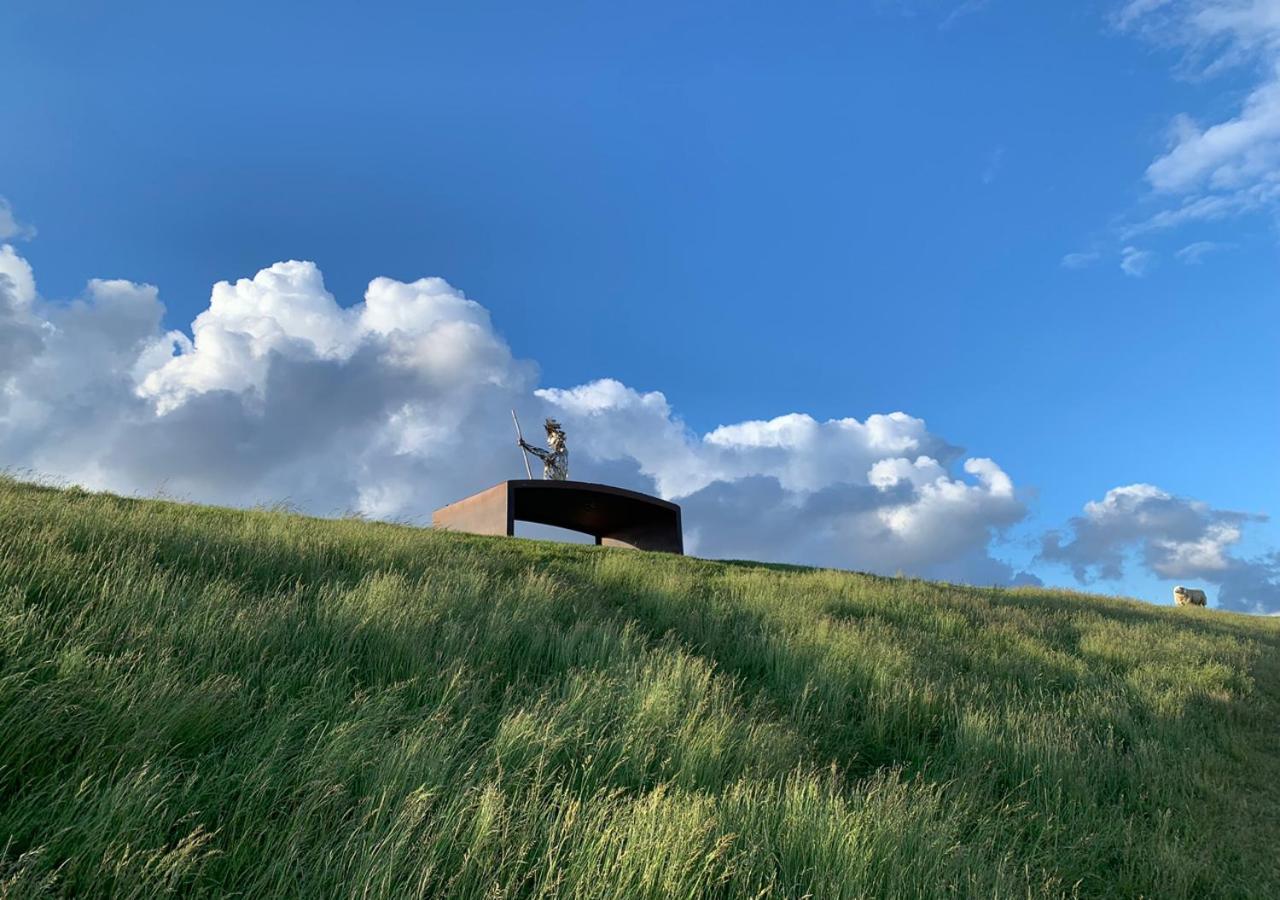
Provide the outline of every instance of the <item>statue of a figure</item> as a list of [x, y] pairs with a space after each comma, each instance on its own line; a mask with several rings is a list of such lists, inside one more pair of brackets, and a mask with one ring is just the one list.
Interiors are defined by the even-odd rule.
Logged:
[[539, 458], [544, 463], [544, 480], [566, 480], [568, 472], [568, 455], [565, 434], [560, 424], [555, 419], [547, 418], [544, 425], [550, 450], [544, 449], [529, 444], [521, 438], [517, 441], [521, 448]]

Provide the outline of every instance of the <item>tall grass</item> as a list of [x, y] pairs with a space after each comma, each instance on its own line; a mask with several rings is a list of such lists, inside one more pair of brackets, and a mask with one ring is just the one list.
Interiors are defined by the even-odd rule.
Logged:
[[1043, 590], [1003, 591], [524, 541], [474, 538], [420, 529], [61, 492], [0, 479], [0, 896], [180, 896], [739, 897], [1135, 897], [1280, 896], [1279, 622]]

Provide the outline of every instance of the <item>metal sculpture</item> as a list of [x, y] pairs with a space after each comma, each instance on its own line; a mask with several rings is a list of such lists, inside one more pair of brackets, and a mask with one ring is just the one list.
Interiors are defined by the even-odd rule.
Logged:
[[567, 480], [568, 470], [568, 455], [565, 434], [560, 424], [552, 418], [547, 418], [544, 425], [550, 450], [539, 448], [526, 442], [520, 434], [517, 419], [518, 444], [522, 450], [535, 456], [543, 462], [545, 480], [563, 481]]

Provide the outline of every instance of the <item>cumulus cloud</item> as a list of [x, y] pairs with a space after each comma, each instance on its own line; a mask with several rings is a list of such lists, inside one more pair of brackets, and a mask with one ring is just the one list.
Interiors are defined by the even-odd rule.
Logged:
[[1269, 612], [1280, 610], [1280, 553], [1247, 560], [1233, 553], [1247, 523], [1265, 521], [1263, 516], [1216, 509], [1200, 501], [1176, 496], [1150, 484], [1136, 484], [1110, 489], [1102, 500], [1087, 502], [1081, 516], [1070, 519], [1066, 529], [1050, 531], [1043, 537], [1039, 560], [1067, 565], [1079, 582], [1090, 583], [1096, 579], [1117, 580], [1123, 577], [1126, 565], [1135, 560], [1149, 572], [1162, 579], [1206, 582], [1220, 587], [1216, 602], [1222, 607], [1249, 612]]
[[[34, 293], [34, 282], [30, 268], [23, 259], [15, 253], [10, 245], [3, 245], [0, 249], [0, 385], [4, 384], [7, 376], [25, 365], [44, 348], [40, 321], [29, 312]], [[0, 394], [0, 404], [5, 396]]]
[[344, 307], [327, 291], [319, 269], [310, 262], [283, 261], [242, 280], [218, 283], [188, 331], [165, 330], [157, 288], [125, 281], [92, 280], [81, 297], [63, 304], [41, 298], [29, 265], [8, 245], [0, 259], [0, 464], [101, 489], [146, 495], [160, 491], [198, 501], [242, 505], [283, 499], [320, 514], [354, 510], [373, 517], [424, 519], [433, 508], [516, 474], [518, 462], [507, 409], [514, 406], [531, 419], [555, 414], [569, 430], [574, 477], [626, 485], [682, 502], [691, 552], [892, 571], [987, 583], [1007, 582], [1020, 576], [988, 552], [994, 538], [1026, 515], [1009, 476], [991, 459], [970, 459], [905, 412], [821, 422], [803, 414], [730, 424], [699, 435], [686, 426], [659, 391], [641, 392], [608, 378], [566, 389], [537, 387], [537, 365], [514, 355], [482, 306], [440, 278], [372, 280], [361, 302]]
[[820, 421], [802, 413], [723, 426], [701, 436], [692, 432], [675, 416], [661, 392], [641, 393], [610, 379], [567, 390], [545, 389], [536, 392], [580, 440], [590, 462], [634, 469], [663, 496], [682, 502], [691, 551], [708, 556], [764, 559], [893, 572], [898, 570], [959, 581], [1006, 583], [1020, 575], [988, 553], [992, 540], [1003, 529], [1023, 519], [1026, 511], [1006, 473], [992, 459], [964, 459], [961, 475], [952, 471], [962, 452], [928, 431], [925, 421], [902, 413]]
[[210, 304], [192, 324], [192, 336], [162, 329], [163, 308], [155, 288], [121, 281], [92, 281], [82, 297], [68, 304], [47, 303], [30, 292], [21, 323], [40, 335], [41, 347], [5, 374], [0, 422], [0, 463], [62, 478], [94, 488], [149, 494], [159, 489], [201, 501], [237, 504], [286, 499], [319, 513], [354, 509], [382, 517], [414, 516], [504, 473], [492, 422], [500, 423], [511, 398], [532, 389], [533, 364], [516, 360], [489, 323], [487, 311], [437, 278], [407, 284], [379, 278], [370, 284], [364, 302], [344, 310], [325, 289], [318, 269], [312, 263], [284, 261], [240, 282], [215, 285]]
[[1209, 77], [1228, 69], [1247, 67], [1257, 73], [1254, 85], [1233, 113], [1202, 124], [1184, 113], [1174, 118], [1168, 129], [1168, 149], [1148, 165], [1145, 178], [1157, 194], [1176, 200], [1176, 204], [1124, 229], [1127, 235], [1270, 208], [1280, 201], [1280, 4], [1274, 0], [1134, 0], [1120, 9], [1115, 21], [1121, 29], [1137, 33], [1160, 45], [1181, 50], [1185, 69], [1199, 77]]

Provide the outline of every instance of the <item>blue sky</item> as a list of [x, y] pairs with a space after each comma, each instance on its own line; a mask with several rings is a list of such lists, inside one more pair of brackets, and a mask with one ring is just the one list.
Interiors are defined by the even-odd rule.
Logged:
[[[0, 194], [8, 199], [14, 241], [51, 309], [83, 294], [91, 277], [158, 285], [166, 329], [186, 329], [210, 303], [210, 287], [291, 259], [314, 261], [341, 307], [357, 305], [372, 278], [439, 276], [485, 307], [515, 358], [536, 361], [539, 387], [566, 388], [611, 378], [641, 393], [659, 391], [692, 433], [799, 412], [820, 421], [904, 410], [967, 457], [991, 457], [1013, 481], [1025, 514], [994, 519], [991, 554], [1052, 584], [1078, 584], [1063, 560], [1035, 559], [1044, 538], [1114, 488], [1144, 482], [1199, 510], [1201, 530], [1229, 521], [1214, 511], [1280, 515], [1280, 323], [1274, 154], [1280, 108], [1267, 94], [1280, 53], [1280, 13], [1270, 0], [1055, 4], [978, 3], [757, 4], [310, 4], [305, 10], [265, 5], [16, 1], [0, 26], [0, 75], [9, 86], [0, 151]], [[1111, 538], [1131, 560], [1121, 576], [1092, 586], [1167, 601], [1170, 565], [1151, 567], [1152, 546], [1184, 539], [1135, 527]], [[1229, 544], [1234, 558], [1253, 559], [1280, 546], [1275, 523], [1249, 520]], [[0, 463], [42, 469], [31, 438]]]

